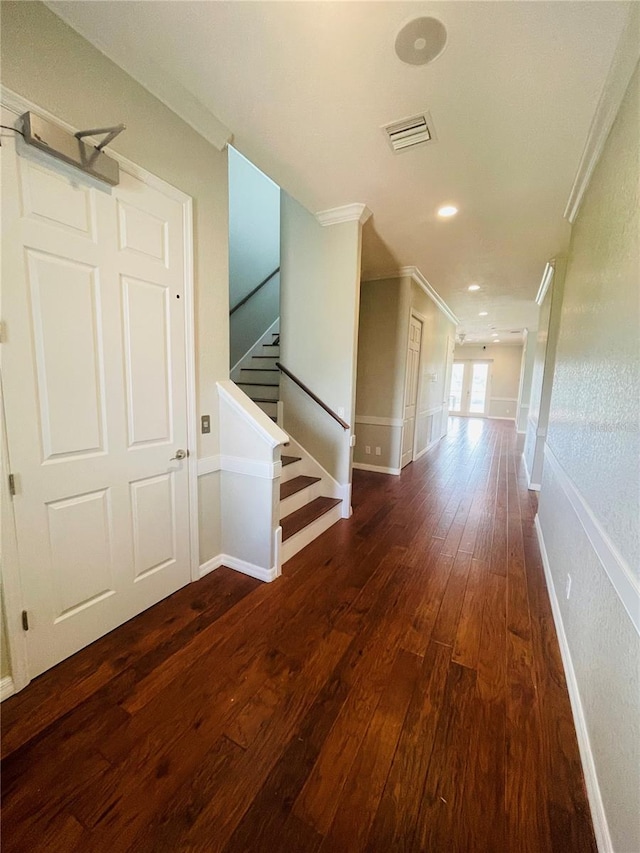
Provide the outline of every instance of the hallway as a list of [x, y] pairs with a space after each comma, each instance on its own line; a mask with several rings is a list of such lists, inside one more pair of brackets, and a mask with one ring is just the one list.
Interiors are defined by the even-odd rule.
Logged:
[[288, 851], [292, 853], [376, 851], [584, 853], [595, 849], [573, 722], [534, 527], [536, 496], [526, 488], [519, 443], [512, 422], [451, 418], [448, 436], [398, 477], [354, 471], [353, 518], [337, 524], [285, 565], [282, 579], [268, 585], [223, 568], [180, 591], [34, 681], [28, 688], [2, 705], [4, 851]]

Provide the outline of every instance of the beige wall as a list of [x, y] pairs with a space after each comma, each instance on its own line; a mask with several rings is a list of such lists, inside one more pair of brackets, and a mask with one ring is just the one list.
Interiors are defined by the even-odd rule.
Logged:
[[521, 380], [521, 384], [519, 396], [519, 403], [516, 422], [517, 430], [520, 434], [526, 432], [530, 403], [533, 371], [535, 362], [537, 329], [525, 331], [525, 342], [522, 355]]
[[[282, 363], [334, 411], [354, 429], [356, 343], [359, 295], [361, 225], [355, 221], [323, 227], [309, 211], [283, 191], [281, 205], [281, 307], [280, 322]], [[349, 443], [351, 431], [346, 431], [284, 375], [281, 380], [281, 396], [284, 406], [284, 428], [342, 485], [350, 482], [351, 449]]]
[[503, 344], [476, 346], [466, 345], [456, 347], [454, 353], [455, 360], [489, 360], [491, 364], [488, 415], [491, 417], [515, 419], [516, 415], [522, 360], [523, 347]]
[[[127, 129], [113, 143], [112, 148], [137, 164], [193, 197], [196, 310], [197, 397], [198, 414], [209, 413], [213, 425], [218, 423], [216, 380], [228, 377], [229, 363], [228, 318], [228, 220], [227, 155], [211, 145], [117, 66], [71, 29], [39, 2], [2, 2], [2, 81], [5, 86], [75, 127], [86, 128], [125, 122]], [[199, 510], [206, 552], [200, 555], [206, 559], [218, 553], [218, 523], [215, 501]], [[199, 436], [199, 457], [218, 454], [218, 434], [215, 428], [209, 436]], [[211, 491], [206, 488], [200, 492], [205, 496]]]
[[[540, 497], [539, 518], [586, 721], [595, 766], [614, 851], [640, 851], [640, 638], [615, 586], [622, 590], [620, 577], [640, 579], [640, 343], [639, 339], [640, 221], [640, 111], [639, 73], [637, 69], [583, 200], [573, 231], [567, 265], [547, 441], [558, 464], [546, 464]], [[564, 592], [568, 573], [572, 575], [572, 592], [568, 601]], [[622, 575], [607, 574], [606, 566], [616, 566]], [[631, 606], [640, 607], [636, 587]], [[592, 542], [600, 541], [600, 559]]]
[[371, 465], [398, 473], [401, 459], [405, 378], [410, 317], [413, 309], [423, 321], [415, 450], [418, 455], [441, 437], [446, 428], [446, 413], [443, 417], [443, 405], [449, 380], [446, 375], [447, 347], [454, 339], [455, 327], [422, 288], [409, 276], [362, 283], [358, 345], [357, 408], [357, 440], [354, 456], [356, 464]]

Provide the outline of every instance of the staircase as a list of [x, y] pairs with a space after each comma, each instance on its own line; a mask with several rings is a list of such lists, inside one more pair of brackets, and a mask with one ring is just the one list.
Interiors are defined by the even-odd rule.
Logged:
[[[335, 496], [337, 485], [313, 458], [292, 440], [286, 448], [297, 455], [281, 455], [282, 471], [280, 481], [280, 521], [282, 528], [282, 562], [289, 559], [342, 517], [342, 499]], [[280, 338], [278, 332], [273, 332], [270, 343], [261, 344], [256, 353], [252, 354], [247, 366], [240, 369], [237, 385], [246, 394], [275, 422], [279, 398], [280, 371], [275, 366], [280, 354], [279, 346]]]

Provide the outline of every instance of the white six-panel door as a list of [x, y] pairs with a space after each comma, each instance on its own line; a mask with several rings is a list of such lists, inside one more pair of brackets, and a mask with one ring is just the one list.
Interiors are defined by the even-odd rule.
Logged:
[[185, 229], [183, 204], [173, 196], [123, 171], [119, 187], [102, 189], [69, 175], [69, 169], [19, 156], [3, 138], [3, 270], [2, 313], [6, 331], [2, 362], [10, 466], [16, 481], [14, 508], [23, 599], [29, 622], [27, 641], [29, 676], [38, 674], [190, 581], [188, 463], [173, 459], [178, 449], [187, 449], [187, 411], [185, 333]]
[[423, 326], [422, 322], [412, 315], [410, 321], [408, 348], [406, 369], [404, 407], [401, 468], [413, 460], [413, 455], [416, 421], [420, 357], [422, 330]]

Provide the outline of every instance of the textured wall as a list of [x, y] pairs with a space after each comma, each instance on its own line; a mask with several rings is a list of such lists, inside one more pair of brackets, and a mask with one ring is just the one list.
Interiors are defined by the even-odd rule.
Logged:
[[603, 156], [595, 172], [574, 227], [568, 261], [548, 437], [549, 445], [638, 578], [640, 578], [640, 529], [638, 508], [640, 504], [640, 261], [638, 239], [640, 233], [638, 73], [637, 69]]
[[[560, 464], [631, 573], [639, 576], [640, 389], [639, 380], [639, 186], [639, 73], [637, 69], [585, 195], [574, 227], [568, 259], [547, 441]], [[554, 470], [547, 464], [543, 480], [539, 516], [583, 707], [597, 774], [615, 850], [624, 853], [640, 851], [640, 641], [632, 623], [569, 502]], [[569, 601], [564, 592], [567, 573], [574, 579]]]
[[[616, 853], [633, 853], [640, 850], [640, 639], [588, 539], [551, 466], [547, 465], [540, 499], [539, 516], [581, 698], [601, 792]], [[564, 593], [567, 571], [572, 575], [572, 596], [567, 600]]]

